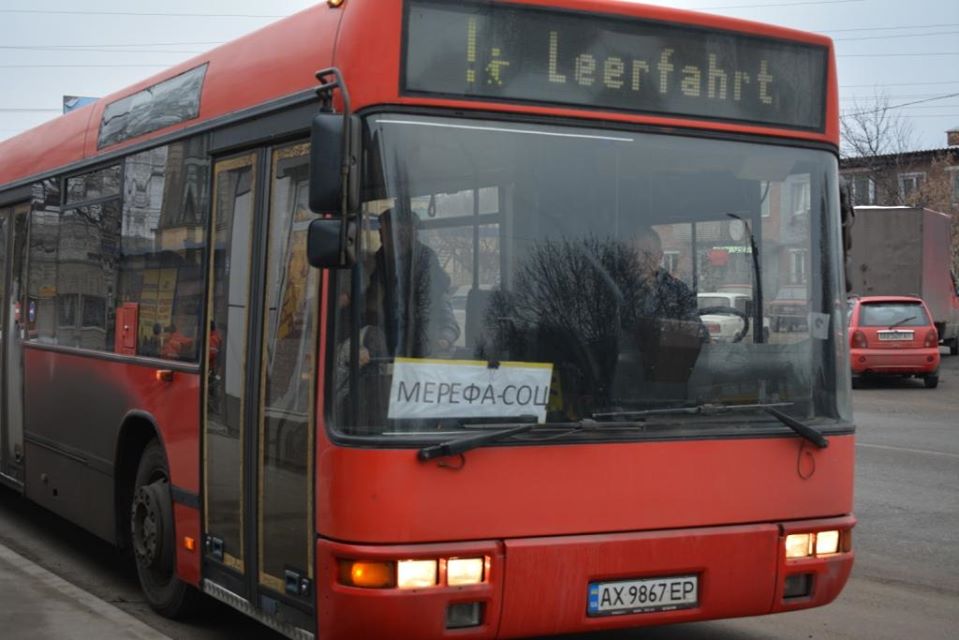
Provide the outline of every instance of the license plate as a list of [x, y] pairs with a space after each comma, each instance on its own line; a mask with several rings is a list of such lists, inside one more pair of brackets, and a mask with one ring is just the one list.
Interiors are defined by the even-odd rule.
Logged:
[[878, 337], [880, 341], [911, 341], [914, 337], [914, 331], [878, 331]]
[[588, 616], [598, 616], [634, 613], [643, 613], [691, 608], [698, 605], [698, 576], [691, 575], [633, 580], [589, 583], [588, 591]]

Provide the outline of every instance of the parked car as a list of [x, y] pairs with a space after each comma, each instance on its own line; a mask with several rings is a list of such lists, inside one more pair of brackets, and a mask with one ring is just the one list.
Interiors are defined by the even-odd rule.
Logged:
[[[742, 293], [720, 292], [701, 292], [697, 296], [699, 310], [720, 307], [731, 307], [745, 314], [749, 319], [750, 327], [743, 339], [750, 338], [753, 334], [753, 307], [751, 297]], [[723, 342], [733, 341], [742, 330], [744, 325], [742, 318], [730, 313], [701, 315], [701, 319], [709, 332], [712, 340]], [[768, 317], [763, 317], [763, 342], [768, 342], [770, 321]]]
[[769, 310], [772, 330], [776, 332], [799, 330], [807, 326], [808, 320], [808, 293], [805, 285], [785, 285], [778, 290], [777, 296], [769, 303]]
[[855, 297], [850, 300], [849, 329], [851, 352], [851, 366], [854, 386], [858, 385], [864, 377], [883, 375], [913, 376], [922, 378], [927, 389], [938, 387], [940, 361], [938, 332], [927, 307], [922, 299], [914, 296], [871, 296], [867, 297]]

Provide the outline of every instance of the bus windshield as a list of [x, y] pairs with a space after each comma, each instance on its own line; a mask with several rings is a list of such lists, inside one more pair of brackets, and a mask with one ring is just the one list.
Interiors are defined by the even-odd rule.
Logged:
[[[734, 141], [592, 128], [399, 114], [368, 117], [365, 130], [364, 201], [357, 266], [337, 276], [331, 414], [335, 428], [345, 435], [388, 436], [391, 441], [490, 425], [532, 421], [554, 425], [611, 420], [649, 409], [716, 404], [776, 403], [791, 417], [824, 425], [849, 419], [843, 291], [841, 287], [835, 156], [826, 151]], [[783, 427], [772, 417], [711, 423], [710, 430]], [[668, 433], [708, 422], [700, 415], [670, 414]], [[740, 324], [719, 340], [708, 326], [724, 315]], [[708, 323], [701, 318], [702, 299], [710, 299]]]

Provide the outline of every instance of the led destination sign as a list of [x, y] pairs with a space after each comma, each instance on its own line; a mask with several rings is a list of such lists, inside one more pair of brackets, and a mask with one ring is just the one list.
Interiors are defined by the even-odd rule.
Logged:
[[822, 131], [824, 124], [827, 49], [823, 47], [632, 19], [552, 11], [512, 5], [432, 0], [408, 0], [403, 80], [405, 92], [472, 98], [553, 103], [655, 114], [738, 121]]

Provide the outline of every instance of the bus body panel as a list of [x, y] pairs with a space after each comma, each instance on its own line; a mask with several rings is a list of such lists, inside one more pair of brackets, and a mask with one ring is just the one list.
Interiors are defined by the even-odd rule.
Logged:
[[[790, 131], [769, 127], [595, 110], [476, 101], [417, 98], [399, 95], [402, 30], [402, 0], [379, 0], [375, 2], [349, 2], [334, 10], [324, 3], [294, 15], [98, 100], [93, 104], [0, 143], [0, 183], [10, 183], [163, 136], [295, 94], [316, 86], [315, 71], [335, 64], [343, 71], [355, 111], [379, 104], [403, 104], [558, 116], [698, 129], [779, 137], [838, 145], [838, 94], [832, 41], [824, 36], [730, 18], [623, 2], [597, 2], [593, 0], [507, 0], [514, 3], [596, 13], [617, 14], [650, 20], [731, 30], [774, 38], [783, 38], [829, 47], [825, 130], [821, 132]], [[203, 64], [208, 64], [197, 118], [100, 149], [97, 141], [103, 113], [108, 104]]]
[[151, 417], [165, 448], [173, 487], [199, 496], [199, 429], [200, 379], [197, 373], [175, 371], [171, 382], [157, 380], [157, 371], [165, 369], [161, 361], [154, 364], [124, 362], [32, 347], [28, 344], [24, 351], [25, 373], [25, 437], [35, 451], [38, 447], [49, 453], [45, 458], [53, 465], [55, 459], [71, 460], [73, 476], [58, 475], [41, 466], [36, 459], [26, 458], [26, 493], [30, 498], [61, 514], [71, 508], [68, 500], [58, 494], [89, 483], [105, 487], [104, 491], [84, 492], [77, 504], [83, 513], [110, 514], [109, 520], [80, 518], [79, 523], [109, 541], [115, 540], [113, 483], [118, 461], [117, 456], [118, 437], [125, 420], [132, 414]]
[[[468, 543], [385, 546], [360, 546], [320, 539], [317, 544], [319, 636], [330, 639], [372, 637], [387, 628], [391, 638], [511, 638], [586, 632], [763, 614], [820, 606], [833, 601], [848, 580], [854, 557], [852, 553], [802, 560], [784, 560], [784, 538], [788, 532], [834, 529], [849, 530], [856, 522], [851, 516], [832, 519], [605, 534], [508, 539]], [[337, 584], [337, 560], [343, 558], [377, 559], [466, 557], [486, 554], [489, 564], [484, 584], [454, 588], [446, 586], [418, 589], [361, 589]], [[697, 605], [683, 609], [598, 616], [587, 615], [588, 592], [590, 583], [696, 575], [698, 587]], [[450, 604], [479, 603], [483, 610], [482, 624], [464, 629], [447, 629], [444, 622]], [[786, 599], [782, 593], [786, 576], [809, 573], [812, 577], [809, 595]]]
[[[0, 184], [11, 183], [87, 159], [110, 153], [247, 109], [302, 92], [316, 86], [315, 71], [331, 65], [337, 28], [342, 12], [328, 9], [325, 5], [301, 12], [171, 68], [105, 97], [86, 107], [46, 123], [6, 141], [0, 141]], [[202, 91], [198, 117], [100, 149], [98, 145], [100, 126], [104, 111], [108, 104], [204, 64], [208, 64]], [[263, 52], [276, 52], [276, 57]]]
[[[378, 104], [398, 104], [533, 115], [544, 115], [656, 126], [689, 127], [693, 130], [723, 131], [733, 134], [752, 134], [804, 140], [839, 146], [838, 87], [832, 41], [824, 36], [735, 19], [662, 7], [623, 2], [597, 2], [593, 0], [505, 0], [503, 4], [514, 4], [590, 13], [615, 14], [668, 23], [701, 26], [712, 29], [725, 29], [775, 38], [784, 38], [827, 47], [829, 51], [826, 96], [825, 128], [823, 132], [787, 130], [750, 124], [698, 120], [690, 118], [655, 116], [633, 113], [571, 107], [531, 105], [514, 102], [498, 102], [479, 99], [446, 99], [439, 97], [415, 97], [402, 94], [400, 74], [403, 31], [396, 26], [403, 24], [402, 0], [382, 0], [376, 3], [348, 3], [337, 40], [335, 62], [343, 71], [355, 110]], [[363, 78], [364, 82], [356, 82], [353, 78]]]
[[830, 447], [818, 451], [797, 437], [636, 442], [550, 446], [495, 446], [466, 452], [463, 462], [455, 458], [423, 463], [417, 461], [415, 450], [379, 450], [330, 447], [320, 450], [317, 468], [317, 531], [321, 536], [360, 543], [402, 543], [469, 540], [478, 536], [500, 538], [700, 527], [715, 524], [752, 523], [846, 515], [852, 511], [854, 437], [830, 436]]

